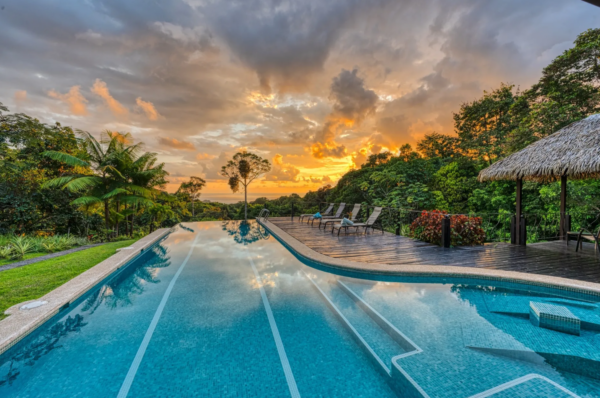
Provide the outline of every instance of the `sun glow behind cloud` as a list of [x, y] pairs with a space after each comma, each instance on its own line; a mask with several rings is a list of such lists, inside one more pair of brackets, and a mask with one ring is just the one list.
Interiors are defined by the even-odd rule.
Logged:
[[[366, 2], [299, 0], [290, 8], [285, 1], [275, 9], [270, 1], [202, 2], [201, 6], [178, 0], [155, 2], [132, 0], [109, 7], [97, 0], [78, 3], [32, 0], [25, 6], [18, 2], [2, 12], [6, 17], [0, 31], [13, 54], [3, 59], [0, 100], [13, 111], [25, 112], [52, 124], [56, 121], [97, 134], [104, 130], [130, 132], [135, 140], [145, 142], [145, 150], [157, 152], [171, 174], [168, 188], [172, 191], [193, 174], [209, 181], [203, 192], [215, 194], [231, 193], [218, 170], [243, 147], [273, 162], [273, 171], [252, 185], [252, 191], [274, 197], [280, 194], [299, 193], [335, 182], [351, 168], [360, 166], [370, 154], [388, 150], [396, 153], [403, 143], [413, 144], [431, 131], [453, 134], [453, 114], [462, 102], [471, 101], [504, 81], [525, 87], [533, 83], [550, 60], [570, 46], [576, 35], [587, 28], [600, 27], [600, 9], [584, 3], [553, 0], [510, 0], [470, 1], [414, 0]], [[47, 52], [61, 42], [60, 51]], [[76, 14], [78, 24], [67, 23]]]

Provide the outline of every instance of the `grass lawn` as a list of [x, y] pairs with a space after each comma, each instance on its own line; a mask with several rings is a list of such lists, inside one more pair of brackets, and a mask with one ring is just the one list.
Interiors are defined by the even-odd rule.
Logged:
[[49, 254], [51, 253], [40, 252], [38, 253], [29, 253], [24, 256], [23, 259], [16, 260], [6, 259], [0, 259], [0, 266], [2, 266], [10, 264], [15, 262], [19, 262], [25, 260], [38, 257]]
[[90, 268], [116, 253], [116, 249], [129, 246], [136, 240], [127, 240], [107, 244], [51, 259], [13, 269], [0, 272], [0, 320], [7, 316], [3, 312], [10, 307], [21, 302], [38, 298], [49, 292]]

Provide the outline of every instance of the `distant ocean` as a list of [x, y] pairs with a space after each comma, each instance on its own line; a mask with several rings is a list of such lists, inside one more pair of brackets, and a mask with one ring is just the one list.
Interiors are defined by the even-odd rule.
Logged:
[[[242, 191], [242, 193], [231, 194], [223, 193], [202, 193], [200, 197], [200, 201], [209, 200], [213, 202], [228, 203], [236, 203], [244, 200], [244, 196]], [[261, 197], [265, 197], [269, 199], [276, 199], [287, 194], [283, 193], [258, 193], [248, 192], [248, 200], [251, 201]]]

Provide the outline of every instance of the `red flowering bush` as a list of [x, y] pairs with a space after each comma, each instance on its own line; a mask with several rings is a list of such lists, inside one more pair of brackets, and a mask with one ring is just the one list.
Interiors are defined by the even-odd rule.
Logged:
[[[451, 237], [451, 246], [465, 246], [482, 245], [485, 241], [485, 232], [481, 226], [483, 220], [478, 217], [470, 217], [463, 215], [450, 215]], [[435, 210], [430, 212], [424, 211], [410, 226], [410, 236], [423, 241], [441, 245], [442, 231], [442, 220], [448, 212]]]

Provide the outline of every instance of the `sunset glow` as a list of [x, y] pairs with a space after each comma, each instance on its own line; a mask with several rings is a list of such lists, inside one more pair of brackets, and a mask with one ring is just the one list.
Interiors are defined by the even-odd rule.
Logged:
[[12, 111], [38, 115], [45, 122], [58, 122], [99, 135], [103, 130], [130, 132], [136, 142], [143, 141], [146, 150], [155, 151], [170, 173], [168, 191], [173, 192], [192, 174], [209, 182], [202, 191], [203, 199], [227, 196], [227, 201], [237, 200], [218, 171], [232, 155], [243, 148], [271, 161], [273, 169], [253, 186], [252, 195], [273, 197], [293, 193], [301, 194], [335, 182], [351, 168], [359, 168], [369, 155], [385, 151], [396, 153], [403, 144], [414, 144], [427, 133], [453, 134], [453, 115], [464, 101], [471, 101], [504, 82], [526, 87], [538, 80], [543, 66], [567, 48], [583, 27], [599, 26], [589, 5], [580, 1], [516, 1], [454, 2], [450, 8], [441, 0], [369, 2], [327, 1], [270, 2], [261, 0], [222, 2], [171, 0], [154, 4], [138, 0], [122, 2], [36, 2], [27, 8], [10, 1], [0, 13], [4, 42], [15, 44], [3, 46], [2, 101]]

